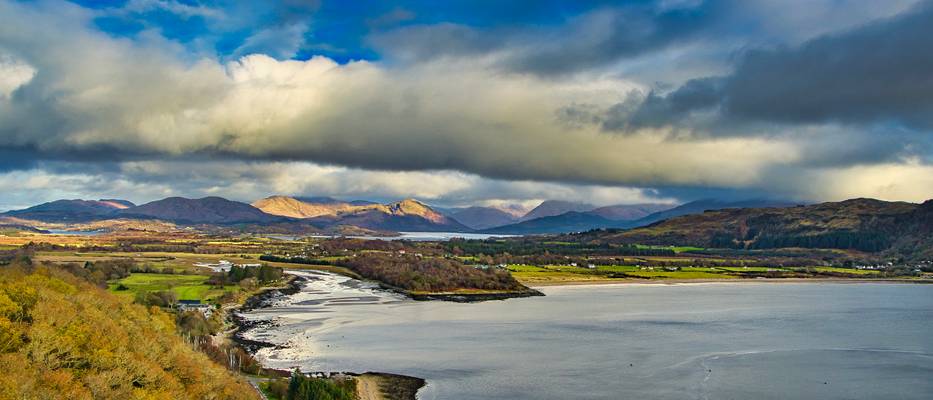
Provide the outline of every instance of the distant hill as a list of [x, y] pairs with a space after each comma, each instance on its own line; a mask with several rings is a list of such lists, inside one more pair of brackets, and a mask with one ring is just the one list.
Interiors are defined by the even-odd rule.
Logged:
[[785, 207], [795, 205], [794, 203], [786, 201], [762, 199], [753, 199], [737, 201], [725, 201], [713, 199], [704, 199], [686, 203], [676, 207], [653, 213], [632, 222], [627, 226], [634, 227], [647, 225], [670, 218], [678, 216], [700, 213], [709, 210], [716, 210], [734, 208]]
[[485, 229], [510, 224], [518, 220], [514, 215], [497, 208], [476, 206], [455, 210], [449, 214], [452, 218], [466, 226], [473, 229]]
[[571, 211], [560, 215], [543, 217], [508, 225], [501, 226], [483, 230], [484, 233], [497, 234], [515, 234], [522, 235], [576, 232], [602, 228], [618, 227], [622, 226], [623, 222], [610, 220], [588, 212], [581, 212]]
[[207, 197], [199, 199], [191, 199], [179, 197], [171, 197], [155, 201], [138, 206], [120, 210], [115, 214], [122, 217], [139, 218], [149, 218], [182, 223], [209, 224], [256, 223], [279, 221], [283, 218], [267, 214], [248, 204], [229, 200], [219, 197]]
[[134, 206], [131, 202], [124, 200], [107, 199], [103, 200], [85, 200], [76, 199], [72, 200], [58, 200], [41, 204], [21, 210], [16, 210], [3, 213], [3, 215], [25, 219], [46, 222], [85, 222], [110, 217], [120, 210]]
[[[325, 196], [312, 196], [310, 197], [294, 197], [294, 199], [304, 202], [308, 203], [317, 204], [348, 204], [348, 202]], [[273, 197], [286, 197], [284, 196], [270, 196]]]
[[346, 201], [330, 197], [322, 196], [315, 196], [311, 197], [293, 197], [296, 199], [306, 203], [317, 204], [328, 204], [333, 205], [348, 204], [352, 206], [361, 206], [379, 204], [379, 203], [371, 201], [365, 200], [354, 200]]
[[544, 217], [557, 216], [571, 211], [580, 212], [590, 211], [595, 208], [593, 205], [587, 204], [556, 200], [546, 200], [536, 207], [521, 217], [519, 221], [526, 221]]
[[821, 248], [857, 250], [867, 252], [887, 252], [915, 259], [933, 259], [933, 200], [920, 204], [881, 201], [872, 199], [854, 199], [843, 201], [791, 207], [729, 208], [675, 217], [646, 226], [625, 231], [596, 231], [575, 235], [576, 239], [609, 243], [632, 243], [662, 245], [683, 245], [718, 248], [757, 249], [788, 248]]
[[523, 205], [519, 204], [498, 204], [496, 205], [488, 206], [491, 208], [497, 209], [511, 215], [515, 220], [517, 220], [529, 212], [529, 208]]
[[65, 223], [86, 223], [124, 219], [163, 221], [180, 224], [195, 224], [214, 225], [243, 224], [257, 230], [317, 232], [347, 232], [356, 227], [358, 232], [427, 231], [445, 231], [468, 232], [472, 229], [414, 199], [385, 204], [360, 201], [347, 202], [328, 198], [307, 198], [317, 204], [286, 196], [273, 196], [255, 202], [255, 206], [218, 197], [207, 197], [199, 199], [172, 197], [136, 206], [129, 202], [121, 200], [60, 200], [2, 214], [10, 224], [28, 225], [30, 221]]
[[284, 196], [271, 196], [252, 203], [252, 206], [257, 208], [268, 214], [294, 218], [311, 218], [326, 215], [335, 215], [339, 212], [349, 210], [357, 206], [347, 202], [343, 202], [335, 199], [318, 197], [310, 198], [296, 198]]
[[[698, 213], [711, 209], [731, 208], [748, 206], [787, 205], [787, 203], [764, 200], [752, 200], [737, 202], [725, 202], [713, 200], [700, 200], [672, 208], [666, 205], [653, 204], [608, 206], [584, 212], [571, 211], [558, 215], [543, 217], [482, 230], [487, 233], [506, 234], [546, 234], [576, 232], [607, 228], [629, 228], [647, 225], [657, 221], [675, 216]], [[666, 208], [666, 210], [645, 215], [649, 210]], [[624, 219], [628, 217], [634, 217], [639, 215], [643, 217], [636, 219]]]
[[49, 231], [25, 225], [4, 223], [6, 222], [0, 219], [0, 234], [6, 235], [15, 234], [23, 232], [34, 233], [49, 233]]
[[648, 203], [646, 204], [616, 205], [600, 207], [592, 210], [590, 213], [610, 220], [619, 221], [630, 221], [639, 219], [655, 213], [668, 210], [674, 207], [673, 205]]
[[354, 226], [367, 229], [389, 231], [470, 231], [470, 228], [414, 199], [408, 199], [393, 203], [381, 204], [363, 201], [346, 202], [330, 198], [315, 197], [311, 198], [295, 198], [283, 196], [273, 196], [252, 203], [254, 206], [266, 213], [290, 218], [305, 219], [309, 223], [322, 228], [338, 226]]
[[442, 231], [465, 232], [472, 231], [468, 227], [453, 219], [434, 210], [425, 204], [413, 199], [408, 199], [387, 204], [378, 204], [359, 206], [331, 215], [324, 215], [310, 219], [312, 223], [319, 226], [350, 225], [373, 230], [404, 231]]

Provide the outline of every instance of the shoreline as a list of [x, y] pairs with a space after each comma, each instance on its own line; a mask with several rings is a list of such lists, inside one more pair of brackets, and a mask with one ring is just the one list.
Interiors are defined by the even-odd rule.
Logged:
[[299, 292], [306, 278], [296, 275], [290, 274], [290, 278], [285, 285], [265, 288], [247, 298], [243, 303], [227, 309], [228, 318], [235, 328], [228, 332], [228, 339], [233, 343], [252, 355], [260, 349], [268, 347], [276, 347], [271, 343], [244, 338], [242, 334], [251, 329], [264, 324], [271, 324], [271, 321], [249, 321], [241, 317], [238, 313], [269, 307], [273, 301], [281, 297]]
[[[246, 299], [242, 304], [229, 308], [227, 318], [236, 328], [227, 331], [227, 339], [253, 356], [262, 348], [278, 346], [272, 343], [245, 338], [243, 334], [247, 331], [262, 325], [274, 325], [274, 321], [250, 321], [240, 316], [241, 312], [271, 307], [273, 302], [279, 299], [299, 292], [308, 278], [290, 273], [290, 278], [286, 285], [281, 286], [265, 288]], [[298, 371], [304, 375], [310, 377], [331, 378], [343, 376], [357, 379], [357, 393], [361, 400], [378, 400], [386, 398], [408, 400], [417, 400], [417, 392], [427, 384], [426, 380], [419, 377], [372, 371], [361, 372], [338, 371]], [[275, 379], [291, 376], [292, 371], [265, 367], [259, 359], [260, 367], [260, 374]]]
[[567, 286], [597, 286], [620, 285], [673, 285], [696, 284], [728, 284], [733, 283], [737, 284], [760, 283], [771, 284], [822, 283], [855, 284], [891, 283], [896, 284], [933, 284], [933, 280], [880, 279], [836, 278], [762, 278], [746, 279], [739, 278], [735, 279], [646, 279], [642, 280], [626, 279], [587, 280], [571, 281], [543, 282], [521, 282], [529, 288], [543, 288]]
[[399, 294], [415, 301], [447, 301], [461, 303], [474, 303], [486, 301], [490, 301], [505, 300], [513, 298], [523, 298], [530, 297], [545, 296], [545, 294], [529, 286], [522, 283], [526, 288], [525, 290], [515, 291], [500, 291], [478, 292], [474, 293], [466, 292], [438, 292], [416, 293], [380, 282], [375, 281], [382, 290]]

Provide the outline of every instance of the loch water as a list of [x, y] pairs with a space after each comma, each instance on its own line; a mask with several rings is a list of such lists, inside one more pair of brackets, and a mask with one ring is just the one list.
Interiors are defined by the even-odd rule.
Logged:
[[265, 365], [276, 368], [300, 367], [303, 371], [382, 371], [426, 378], [429, 384], [418, 393], [423, 399], [933, 399], [933, 285], [866, 283], [750, 283], [642, 284], [548, 287], [541, 289], [547, 296], [468, 304], [434, 301], [414, 302], [350, 278], [325, 273], [294, 272], [309, 278], [300, 292], [277, 301], [275, 306], [246, 313], [248, 319], [267, 319], [274, 323], [248, 331], [247, 336], [278, 345], [257, 353]]

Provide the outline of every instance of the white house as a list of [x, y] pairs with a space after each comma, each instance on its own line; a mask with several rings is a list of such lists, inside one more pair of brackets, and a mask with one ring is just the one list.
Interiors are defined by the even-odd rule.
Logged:
[[214, 307], [209, 304], [203, 303], [199, 300], [179, 300], [177, 306], [176, 306], [179, 312], [196, 311], [201, 313], [206, 317], [210, 317], [214, 311]]

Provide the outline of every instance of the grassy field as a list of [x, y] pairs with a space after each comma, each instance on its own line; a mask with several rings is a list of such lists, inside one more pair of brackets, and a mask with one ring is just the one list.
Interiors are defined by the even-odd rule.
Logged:
[[[643, 279], [732, 279], [739, 278], [738, 275], [720, 271], [715, 268], [689, 267], [674, 271], [668, 271], [661, 268], [642, 267], [629, 265], [621, 265], [599, 266], [593, 269], [581, 267], [549, 265], [545, 266], [519, 265], [509, 265], [508, 268], [515, 278], [524, 283], [532, 284], [541, 283], [600, 281]], [[628, 277], [619, 277], [618, 274], [624, 274]]]
[[640, 270], [640, 268], [636, 266], [624, 265], [613, 265], [609, 266], [597, 266], [597, 270], [602, 272], [617, 273], [626, 273]]
[[858, 275], [875, 275], [880, 274], [880, 271], [874, 270], [863, 270], [847, 268], [831, 267], [814, 267], [811, 269], [819, 272], [823, 272], [840, 273]]
[[532, 265], [509, 265], [508, 268], [514, 277], [525, 284], [570, 283], [593, 281], [636, 281], [642, 279], [667, 280], [712, 280], [754, 278], [773, 273], [770, 277], [800, 277], [800, 273], [817, 278], [822, 277], [817, 273], [831, 273], [870, 278], [880, 275], [880, 271], [830, 267], [791, 268], [769, 267], [693, 267], [685, 266], [672, 270], [662, 267], [646, 267], [634, 265], [619, 265], [597, 266], [593, 269], [563, 265], [536, 266]]
[[228, 260], [235, 263], [249, 262], [253, 263], [258, 262], [259, 254], [200, 254], [177, 252], [146, 252], [142, 253], [124, 252], [91, 252], [69, 251], [42, 251], [37, 253], [35, 259], [39, 261], [46, 261], [58, 263], [82, 263], [86, 261], [97, 261], [119, 259], [134, 259], [138, 264], [151, 266], [159, 269], [168, 267], [173, 269], [177, 272], [181, 271], [196, 272], [195, 263], [216, 263], [220, 260]]
[[663, 246], [641, 245], [637, 245], [635, 246], [641, 249], [669, 249], [677, 253], [687, 252], [694, 251], [701, 251], [705, 250], [704, 248], [688, 246]]
[[[179, 300], [195, 300], [208, 301], [221, 296], [228, 291], [240, 291], [239, 286], [228, 286], [222, 289], [212, 287], [203, 283], [210, 277], [202, 275], [162, 274], [150, 273], [133, 273], [129, 277], [110, 282], [107, 289], [117, 294], [133, 297], [139, 292], [172, 290]], [[129, 290], [115, 290], [121, 284]]]
[[640, 271], [626, 272], [627, 275], [653, 279], [663, 278], [664, 279], [736, 279], [740, 276], [726, 274], [700, 271]]
[[713, 268], [723, 271], [732, 272], [766, 272], [783, 271], [787, 270], [783, 268], [773, 267], [717, 267]]
[[595, 274], [588, 274], [545, 270], [543, 271], [512, 272], [512, 276], [524, 284], [563, 283], [567, 283], [593, 281], [607, 281], [611, 278]]
[[531, 265], [517, 264], [507, 265], [508, 270], [513, 273], [518, 272], [544, 272], [549, 271], [545, 268]]

